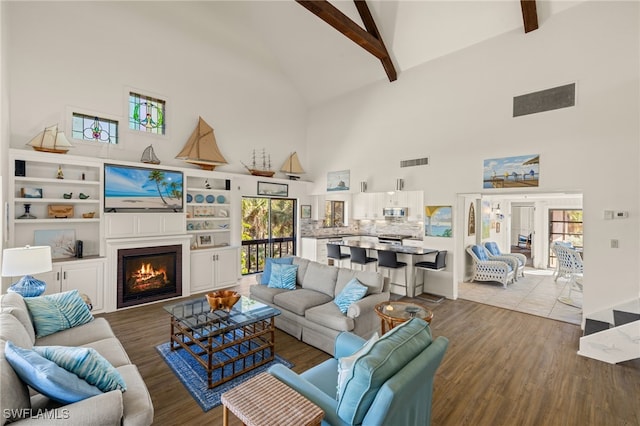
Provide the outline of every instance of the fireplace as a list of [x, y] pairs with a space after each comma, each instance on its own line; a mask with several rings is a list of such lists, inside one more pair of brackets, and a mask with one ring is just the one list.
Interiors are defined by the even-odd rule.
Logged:
[[117, 308], [122, 308], [159, 300], [182, 296], [182, 244], [173, 245], [117, 249]]

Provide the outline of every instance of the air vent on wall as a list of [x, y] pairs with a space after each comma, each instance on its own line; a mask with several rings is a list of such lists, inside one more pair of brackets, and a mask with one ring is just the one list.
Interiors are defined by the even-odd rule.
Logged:
[[423, 158], [414, 159], [408, 160], [401, 160], [400, 162], [400, 166], [401, 168], [408, 167], [425, 165], [429, 165], [429, 160], [428, 156]]

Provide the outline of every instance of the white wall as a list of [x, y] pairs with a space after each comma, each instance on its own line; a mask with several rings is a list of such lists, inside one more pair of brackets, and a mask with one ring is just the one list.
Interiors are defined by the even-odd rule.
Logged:
[[[4, 44], [10, 60], [10, 83], [8, 87], [11, 116], [11, 147], [20, 148], [46, 126], [57, 123], [67, 129], [72, 108], [120, 118], [121, 149], [104, 150], [77, 145], [69, 153], [137, 161], [147, 145], [152, 144], [163, 164], [180, 165], [185, 163], [174, 159], [195, 127], [200, 115], [214, 128], [220, 150], [230, 164], [217, 169], [226, 172], [246, 172], [240, 161], [250, 163], [253, 149], [268, 148], [274, 168], [278, 169], [292, 151], [297, 150], [303, 165], [308, 161], [303, 143], [306, 132], [306, 110], [303, 101], [262, 47], [259, 40], [249, 28], [244, 32], [232, 31], [225, 22], [227, 10], [222, 2], [2, 2], [8, 16], [8, 36]], [[137, 89], [141, 94], [158, 95], [167, 101], [167, 138], [127, 130], [127, 88]]]
[[[402, 73], [396, 82], [375, 84], [315, 108], [309, 114], [308, 154], [316, 160], [316, 191], [321, 193], [326, 171], [350, 169], [352, 182], [367, 181], [371, 192], [388, 190], [397, 177], [404, 178], [406, 190], [425, 190], [424, 205], [454, 205], [457, 193], [481, 192], [483, 159], [540, 153], [540, 192], [568, 191], [584, 193], [585, 244], [590, 255], [585, 260], [584, 312], [588, 313], [617, 302], [638, 296], [639, 216], [639, 55], [638, 4], [634, 2], [586, 2], [545, 20], [537, 31], [525, 35], [519, 29]], [[576, 107], [512, 118], [512, 96], [565, 84], [577, 81], [577, 103]], [[430, 166], [399, 169], [399, 160], [430, 156]], [[603, 209], [628, 210], [629, 220], [603, 221]], [[608, 248], [611, 237], [620, 240], [620, 249]], [[456, 246], [459, 261], [463, 247]]]

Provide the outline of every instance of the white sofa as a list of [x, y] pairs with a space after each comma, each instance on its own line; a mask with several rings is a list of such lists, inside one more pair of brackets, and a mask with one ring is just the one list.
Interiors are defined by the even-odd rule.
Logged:
[[[379, 331], [380, 321], [374, 310], [376, 304], [389, 300], [390, 296], [388, 279], [378, 272], [355, 270], [326, 265], [295, 256], [292, 263], [298, 266], [295, 291], [276, 288], [271, 288], [263, 284], [250, 285], [250, 297], [279, 309], [281, 313], [275, 320], [276, 327], [301, 340], [328, 353], [333, 355], [336, 336], [342, 332], [347, 331], [367, 339], [375, 332]], [[368, 287], [367, 295], [350, 306], [344, 315], [333, 301], [349, 281], [354, 277]]]
[[[37, 338], [31, 316], [23, 298], [15, 293], [8, 293], [0, 297], [0, 407], [2, 414], [0, 424], [33, 425], [121, 425], [146, 426], [153, 422], [154, 410], [148, 390], [136, 366], [132, 364], [120, 341], [116, 338], [108, 322], [103, 318], [95, 318], [88, 323]], [[5, 345], [8, 340], [20, 348], [30, 349], [34, 346], [58, 346], [89, 347], [94, 349], [114, 366], [123, 378], [127, 388], [125, 392], [118, 390], [107, 392], [67, 405], [60, 404], [35, 391], [20, 379], [5, 356]]]

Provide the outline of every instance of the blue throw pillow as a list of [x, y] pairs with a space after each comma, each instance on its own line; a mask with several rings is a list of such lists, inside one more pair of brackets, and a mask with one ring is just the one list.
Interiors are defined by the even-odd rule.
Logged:
[[94, 319], [87, 305], [82, 298], [77, 290], [24, 299], [31, 315], [33, 319], [35, 331], [37, 337], [42, 337], [70, 328], [87, 323]]
[[95, 386], [103, 392], [116, 390], [126, 391], [126, 384], [118, 371], [101, 355], [94, 348], [78, 347], [54, 346], [34, 346], [33, 350], [45, 358], [55, 363], [66, 370], [73, 373], [90, 384]]
[[293, 265], [293, 257], [277, 258], [271, 258], [267, 257], [265, 264], [265, 267], [262, 274], [261, 280], [261, 284], [268, 284], [270, 280], [271, 270], [273, 264], [278, 264]]
[[24, 349], [14, 345], [11, 341], [7, 341], [5, 347], [5, 357], [17, 375], [27, 384], [42, 394], [54, 400], [64, 404], [70, 404], [102, 393], [99, 389], [32, 350]]
[[296, 277], [297, 273], [298, 265], [288, 265], [275, 263], [272, 266], [268, 287], [273, 288], [278, 288], [292, 290], [296, 289]]
[[334, 300], [334, 302], [339, 308], [342, 313], [345, 314], [351, 304], [361, 299], [366, 295], [368, 287], [360, 283], [360, 282], [357, 278], [353, 278], [348, 282], [338, 296]]

